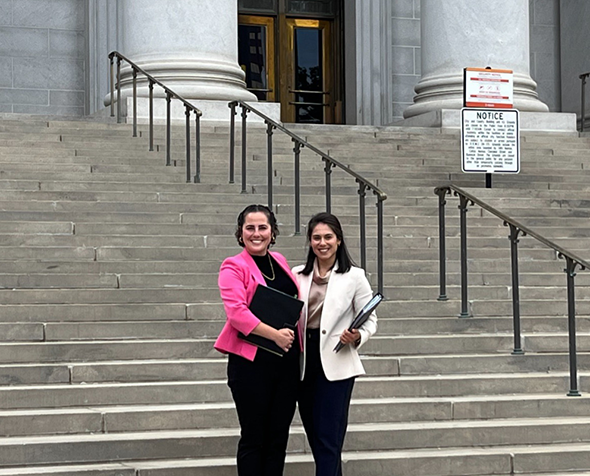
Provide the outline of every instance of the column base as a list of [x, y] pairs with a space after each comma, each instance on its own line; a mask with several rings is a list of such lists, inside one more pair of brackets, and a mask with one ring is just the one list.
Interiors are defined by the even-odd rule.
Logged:
[[[414, 99], [414, 103], [404, 110], [403, 115], [405, 119], [442, 109], [461, 109], [463, 105], [463, 75], [454, 74], [434, 75], [422, 78], [415, 88], [416, 95]], [[520, 111], [543, 113], [550, 111], [548, 106], [538, 99], [536, 91], [536, 84], [529, 75], [525, 74], [514, 73], [514, 107]]]
[[[550, 132], [571, 133], [573, 136], [578, 134], [576, 126], [577, 119], [575, 113], [524, 112], [520, 111], [520, 127], [521, 131], [537, 131]], [[436, 127], [452, 129], [457, 129], [461, 127], [461, 121], [460, 110], [456, 109], [439, 109], [408, 118], [389, 125], [395, 126], [412, 127]]]

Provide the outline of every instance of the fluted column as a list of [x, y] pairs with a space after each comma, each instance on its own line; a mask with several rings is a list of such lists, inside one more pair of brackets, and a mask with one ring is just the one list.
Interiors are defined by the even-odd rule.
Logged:
[[414, 103], [403, 112], [406, 118], [441, 109], [460, 109], [463, 104], [463, 67], [487, 67], [509, 69], [514, 70], [514, 107], [522, 111], [546, 112], [549, 108], [537, 98], [536, 84], [530, 76], [529, 35], [529, 0], [502, 0], [486, 1], [462, 0], [421, 0], [421, 53], [422, 77], [415, 89]]
[[[213, 1], [193, 0], [126, 0], [120, 3], [120, 18], [122, 35], [121, 48], [123, 54], [175, 91], [187, 99], [216, 100], [241, 100], [256, 101], [256, 97], [247, 91], [244, 80], [245, 76], [238, 64], [237, 35], [237, 2], [233, 0], [217, 0]], [[124, 66], [122, 73], [122, 96], [129, 96], [131, 87], [131, 70]], [[148, 96], [148, 90], [145, 80], [138, 76], [138, 96]], [[158, 88], [154, 88], [155, 96], [162, 96], [163, 92]]]

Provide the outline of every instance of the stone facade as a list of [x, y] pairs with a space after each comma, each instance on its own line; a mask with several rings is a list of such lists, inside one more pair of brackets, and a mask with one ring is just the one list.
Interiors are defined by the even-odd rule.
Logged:
[[47, 1], [31, 0], [0, 0], [0, 112], [35, 114], [79, 115], [85, 114], [86, 74], [85, 20], [86, 14], [84, 0], [51, 0]]
[[[109, 50], [121, 48], [121, 0], [0, 0], [0, 112], [69, 115], [91, 114], [102, 108], [108, 89], [108, 75], [106, 57]], [[420, 0], [344, 0], [346, 40], [345, 49], [346, 119], [348, 123], [371, 124], [387, 124], [402, 118], [404, 110], [413, 103], [414, 88], [421, 78]], [[580, 82], [577, 75], [590, 69], [590, 37], [586, 34], [590, 9], [587, 0], [530, 0], [530, 75], [536, 81], [539, 98], [552, 111], [579, 112]]]

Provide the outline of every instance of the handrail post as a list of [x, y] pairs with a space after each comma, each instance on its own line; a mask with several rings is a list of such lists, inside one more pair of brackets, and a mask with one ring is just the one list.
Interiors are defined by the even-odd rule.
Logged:
[[230, 151], [229, 174], [229, 183], [232, 184], [234, 183], [235, 156], [235, 125], [236, 107], [236, 103], [232, 101], [229, 106], [231, 110], [230, 115]]
[[196, 133], [195, 131], [196, 137], [195, 141], [196, 153], [196, 169], [194, 179], [194, 183], [200, 183], [201, 179], [201, 149], [200, 145], [201, 139], [201, 120], [200, 114], [195, 111], [195, 123]]
[[121, 58], [117, 57], [117, 123], [121, 123], [121, 70], [120, 72], [121, 66]]
[[365, 206], [366, 188], [366, 184], [362, 182], [357, 179], [357, 183], [359, 183], [359, 188], [358, 192], [359, 198], [359, 215], [360, 237], [360, 259], [361, 268], [366, 269], [366, 213]]
[[581, 132], [584, 132], [585, 114], [585, 89], [587, 77], [586, 73], [580, 76], [580, 77], [582, 81], [581, 86]]
[[378, 292], [384, 295], [384, 255], [383, 232], [384, 221], [383, 214], [383, 201], [382, 197], [378, 197], [377, 202], [377, 254], [378, 252], [377, 260], [378, 288]]
[[153, 142], [154, 142], [153, 137], [153, 94], [154, 84], [151, 79], [148, 81], [149, 85], [149, 151], [154, 151]]
[[434, 191], [438, 195], [439, 201], [439, 294], [438, 301], [447, 301], [448, 297], [446, 291], [446, 223], [445, 214], [446, 196], [451, 190], [447, 188], [439, 188]]
[[513, 355], [521, 355], [525, 353], [522, 348], [521, 339], [520, 306], [519, 291], [519, 279], [518, 252], [519, 234], [521, 233], [525, 236], [524, 232], [514, 225], [504, 222], [504, 226], [508, 225], [510, 228], [510, 233], [509, 238], [511, 245], [511, 263], [512, 285], [513, 316], [514, 348], [512, 352]]
[[171, 144], [172, 140], [171, 135], [171, 93], [167, 89], [166, 94], [166, 166], [171, 166]]
[[331, 214], [331, 177], [333, 164], [328, 159], [324, 158], [323, 159], [325, 163], [324, 169], [325, 175], [325, 182], [326, 204], [326, 212]]
[[190, 166], [191, 158], [191, 154], [190, 131], [190, 119], [191, 111], [189, 107], [185, 105], [185, 123], [186, 155], [186, 182], [189, 183], [191, 182], [191, 164]]
[[114, 117], [115, 116], [114, 111], [114, 77], [114, 55], [110, 57], [110, 117]]
[[273, 203], [273, 176], [272, 178], [273, 170], [272, 139], [274, 127], [270, 122], [266, 122], [267, 128], [266, 132], [267, 134], [267, 198], [268, 203], [267, 205], [272, 211]]
[[132, 66], [133, 72], [133, 137], [137, 137], [137, 71], [134, 66], [133, 68]]
[[566, 259], [566, 269], [564, 269], [567, 275], [568, 316], [569, 351], [570, 381], [570, 389], [567, 396], [582, 396], [578, 390], [577, 369], [576, 331], [575, 312], [575, 286], [574, 277], [576, 276], [575, 269], [578, 263], [569, 257], [559, 254], [559, 257]]
[[460, 231], [461, 235], [460, 239], [461, 243], [461, 311], [459, 318], [465, 318], [470, 317], [468, 302], [468, 277], [467, 254], [467, 213], [469, 200], [464, 195], [459, 195], [460, 201], [459, 209], [460, 211]]
[[246, 174], [247, 160], [246, 155], [247, 157], [247, 109], [243, 104], [241, 105], [242, 111], [241, 115], [242, 119], [242, 188], [241, 193], [243, 194], [247, 193], [246, 188], [246, 182], [247, 178]]
[[293, 150], [294, 154], [294, 158], [295, 196], [295, 235], [300, 235], [301, 231], [300, 223], [301, 221], [301, 197], [300, 174], [300, 153], [302, 145], [298, 140], [292, 139], [294, 143], [294, 147]]

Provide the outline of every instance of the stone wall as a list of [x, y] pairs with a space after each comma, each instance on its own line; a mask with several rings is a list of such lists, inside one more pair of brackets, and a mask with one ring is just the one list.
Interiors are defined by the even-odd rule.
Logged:
[[[590, 2], [586, 0], [561, 0], [561, 57], [562, 111], [567, 112], [573, 112], [579, 115], [581, 111], [581, 82], [579, 75], [590, 71]], [[586, 86], [586, 125], [590, 124], [590, 79]]]
[[0, 0], [0, 112], [36, 114], [83, 115], [85, 100], [85, 0]]
[[393, 114], [392, 121], [403, 120], [403, 110], [413, 103], [414, 87], [420, 79], [421, 69], [420, 46], [421, 42], [420, 21], [420, 0], [398, 0], [393, 2], [392, 11], [392, 26], [393, 30], [392, 37], [393, 41], [391, 54], [392, 58], [392, 90]]
[[560, 11], [559, 0], [530, 0], [530, 68], [531, 76], [537, 83], [537, 91], [540, 100], [547, 104], [551, 112], [561, 111], [561, 102], [560, 47]]

